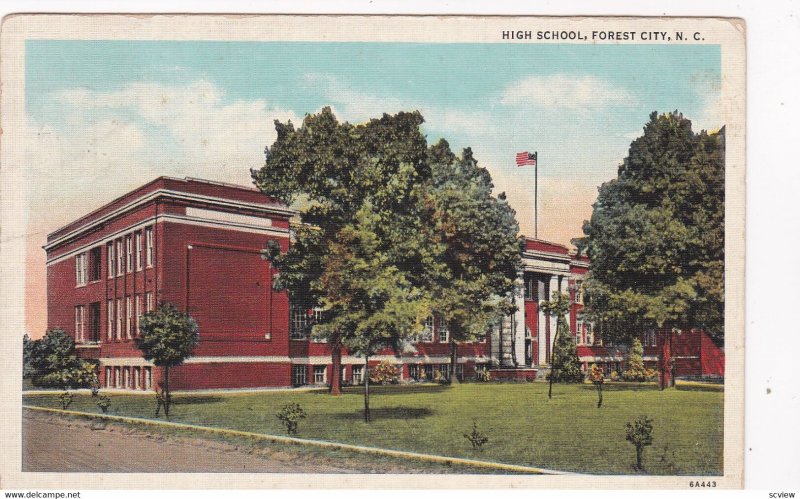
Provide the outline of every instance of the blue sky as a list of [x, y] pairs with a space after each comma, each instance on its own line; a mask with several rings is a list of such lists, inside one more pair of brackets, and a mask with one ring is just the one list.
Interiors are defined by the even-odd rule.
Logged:
[[[30, 193], [32, 222], [49, 230], [159, 175], [192, 176], [249, 183], [249, 170], [262, 164], [264, 147], [274, 141], [273, 119], [297, 121], [329, 104], [340, 119], [358, 122], [385, 112], [420, 109], [426, 119], [425, 130], [431, 143], [444, 136], [456, 150], [471, 145], [480, 163], [491, 171], [498, 190], [507, 191], [525, 233], [532, 233], [533, 171], [514, 167], [514, 153], [525, 150], [538, 151], [540, 166], [540, 237], [564, 243], [579, 235], [582, 220], [589, 217], [597, 186], [616, 175], [616, 169], [652, 111], [681, 110], [699, 128], [719, 129], [720, 50], [714, 45], [604, 45], [219, 42], [35, 40], [26, 43], [26, 108], [30, 139], [28, 148], [35, 188]], [[55, 200], [65, 209], [55, 212], [47, 207]]]

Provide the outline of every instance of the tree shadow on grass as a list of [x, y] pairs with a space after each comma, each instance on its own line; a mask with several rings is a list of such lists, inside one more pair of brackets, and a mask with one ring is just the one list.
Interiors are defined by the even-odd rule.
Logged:
[[[406, 385], [370, 385], [370, 395], [386, 396], [412, 394], [440, 393], [451, 389], [451, 385], [437, 384], [410, 384]], [[363, 394], [364, 390], [364, 386], [351, 386], [344, 389], [344, 393], [349, 394]], [[315, 392], [319, 394], [329, 395], [327, 391], [323, 392]]]
[[[386, 419], [419, 419], [433, 415], [433, 411], [428, 408], [411, 407], [399, 406], [401, 407], [377, 408], [370, 408], [371, 420]], [[350, 412], [343, 412], [331, 414], [333, 418], [350, 420], [363, 418], [363, 409]]]
[[225, 399], [221, 397], [207, 396], [180, 396], [178, 397], [173, 397], [172, 404], [177, 405], [207, 404], [222, 403]]
[[[603, 383], [603, 392], [626, 391], [656, 391], [660, 389], [656, 384], [644, 382], [640, 384], [632, 382], [628, 382], [624, 383]], [[596, 391], [597, 387], [593, 384], [580, 384], [580, 389], [587, 390]]]

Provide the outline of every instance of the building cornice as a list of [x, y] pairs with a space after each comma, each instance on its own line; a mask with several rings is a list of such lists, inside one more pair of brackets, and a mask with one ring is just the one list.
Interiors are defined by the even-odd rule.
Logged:
[[[272, 204], [265, 204], [253, 203], [166, 189], [158, 189], [133, 200], [129, 203], [106, 214], [84, 224], [71, 231], [48, 242], [43, 248], [48, 251], [104, 224], [115, 218], [139, 208], [160, 198], [180, 201], [200, 203], [218, 207], [244, 209], [258, 212], [269, 215], [277, 215], [289, 218], [295, 215], [297, 211], [289, 208]], [[48, 234], [48, 238], [69, 226], [69, 224]]]

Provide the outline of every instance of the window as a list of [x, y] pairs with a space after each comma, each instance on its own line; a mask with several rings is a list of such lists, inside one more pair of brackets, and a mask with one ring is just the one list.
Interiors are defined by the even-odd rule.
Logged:
[[583, 295], [582, 282], [580, 281], [575, 281], [574, 302], [579, 304], [584, 302], [583, 301]]
[[409, 378], [418, 381], [420, 376], [420, 366], [416, 364], [411, 364], [408, 366], [409, 374]]
[[581, 341], [583, 326], [583, 322], [581, 321], [577, 321], [576, 324], [575, 340], [578, 345], [582, 343]]
[[114, 247], [113, 243], [109, 242], [106, 246], [107, 258], [107, 276], [110, 280], [115, 274], [114, 270], [115, 262], [115, 256]]
[[97, 281], [101, 279], [102, 247], [98, 246], [90, 250], [88, 254], [89, 258], [88, 267], [88, 281]]
[[132, 301], [129, 295], [126, 299], [126, 322], [125, 326], [126, 336], [129, 340], [131, 336], [132, 329], [131, 331], [132, 321]]
[[144, 389], [149, 391], [152, 387], [152, 368], [150, 367], [144, 367], [143, 370], [144, 378], [143, 383], [144, 381]]
[[141, 294], [136, 294], [134, 298], [135, 308], [135, 319], [136, 327], [135, 325], [136, 334], [139, 335], [139, 321], [142, 314], [141, 305], [142, 305], [141, 300]]
[[76, 256], [76, 286], [81, 286], [86, 285], [87, 281], [87, 253], [82, 253], [77, 255]]
[[297, 386], [305, 385], [308, 383], [307, 376], [307, 372], [308, 370], [306, 365], [292, 365], [292, 385]]
[[420, 342], [433, 342], [434, 318], [431, 316], [426, 319], [423, 331], [419, 338]]
[[148, 268], [153, 266], [154, 257], [153, 232], [152, 227], [148, 227], [145, 229], [146, 249], [146, 264]]
[[314, 384], [324, 384], [326, 381], [326, 376], [327, 366], [323, 365], [318, 365], [313, 367], [313, 380]]
[[88, 309], [88, 317], [86, 317], [86, 326], [88, 335], [87, 340], [93, 342], [100, 342], [101, 310], [100, 302], [94, 302], [89, 304]]
[[152, 292], [148, 292], [145, 294], [146, 298], [146, 311], [148, 312], [153, 310], [153, 294]]
[[292, 306], [290, 314], [290, 338], [297, 340], [307, 339], [311, 332], [311, 326], [322, 318], [322, 310], [318, 308], [312, 309], [306, 309]]
[[460, 363], [456, 364], [456, 375], [457, 379], [463, 381], [464, 379], [464, 365], [463, 363]]
[[122, 335], [122, 303], [121, 299], [117, 299], [115, 304], [116, 318], [115, 339], [121, 339]]
[[135, 233], [136, 257], [136, 269], [141, 270], [143, 266], [142, 249], [142, 240], [141, 231]]
[[590, 345], [594, 345], [594, 340], [592, 332], [592, 324], [587, 322], [586, 324], [585, 322], [584, 328], [586, 339], [586, 344]]
[[138, 367], [134, 367], [133, 370], [133, 388], [137, 390], [139, 390], [141, 386], [140, 381], [140, 375], [141, 369]]
[[438, 336], [438, 341], [441, 343], [447, 343], [449, 340], [449, 331], [447, 325], [445, 321], [439, 318], [437, 332]]
[[123, 258], [122, 241], [117, 239], [116, 244], [116, 260], [117, 264], [116, 265], [116, 275], [121, 275], [123, 272]]
[[120, 367], [114, 367], [114, 387], [117, 388], [121, 387], [121, 372]]
[[364, 365], [352, 365], [352, 384], [357, 385], [363, 383]]
[[109, 341], [113, 338], [114, 322], [114, 307], [113, 300], [108, 299], [107, 302], [107, 337]]
[[107, 366], [106, 368], [105, 366], [105, 387], [107, 388], [111, 388], [112, 386], [112, 368]]
[[130, 367], [125, 367], [124, 370], [124, 388], [128, 389], [129, 388], [131, 387], [131, 372]]
[[127, 235], [126, 240], [126, 270], [129, 274], [133, 269], [133, 258], [132, 237]]
[[85, 342], [85, 318], [86, 310], [84, 305], [79, 305], [75, 307], [75, 342]]

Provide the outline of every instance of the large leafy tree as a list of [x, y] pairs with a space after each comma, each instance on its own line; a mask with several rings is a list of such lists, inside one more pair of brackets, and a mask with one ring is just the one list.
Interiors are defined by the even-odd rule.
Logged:
[[478, 167], [469, 148], [458, 158], [444, 140], [430, 147], [420, 129], [423, 119], [418, 112], [388, 115], [357, 125], [338, 122], [327, 107], [318, 114], [306, 117], [301, 128], [277, 122], [278, 140], [268, 149], [265, 167], [252, 173], [255, 183], [264, 193], [301, 206], [302, 223], [295, 232], [295, 239], [288, 252], [282, 253], [276, 244], [269, 245], [265, 253], [279, 271], [275, 288], [288, 290], [294, 306], [324, 308], [323, 318], [314, 328], [314, 335], [325, 338], [332, 347], [332, 393], [337, 393], [341, 346], [368, 356], [379, 346], [393, 345], [399, 348], [421, 329], [425, 317], [435, 311], [450, 327], [453, 349], [456, 341], [465, 341], [485, 332], [490, 320], [510, 308], [504, 299], [511, 294], [520, 257], [515, 216], [503, 197], [493, 197], [491, 178], [486, 170]]
[[716, 133], [693, 132], [691, 122], [676, 111], [666, 114], [652, 113], [642, 136], [633, 141], [616, 178], [601, 186], [591, 219], [584, 224], [585, 237], [578, 241], [579, 248], [586, 251], [592, 262], [592, 272], [587, 284], [589, 311], [602, 325], [604, 335], [629, 340], [648, 327], [702, 327], [720, 339], [724, 333], [724, 129]]
[[451, 353], [450, 380], [456, 380], [457, 346], [459, 342], [474, 341], [484, 334], [497, 320], [513, 311], [515, 284], [521, 265], [522, 241], [519, 236], [519, 227], [513, 210], [502, 193], [497, 197], [492, 194], [493, 184], [489, 172], [479, 166], [469, 148], [465, 149], [460, 157], [453, 155], [446, 141], [442, 140], [429, 149], [432, 177], [426, 195], [426, 236], [431, 264], [426, 268], [424, 285], [430, 291], [433, 309], [448, 328]]
[[74, 340], [60, 328], [49, 329], [41, 339], [31, 340], [26, 334], [23, 340], [23, 377], [30, 377], [34, 386], [53, 388], [82, 388], [89, 387], [96, 379], [97, 363], [77, 358]]
[[199, 342], [199, 328], [195, 320], [187, 314], [181, 312], [170, 303], [162, 303], [157, 308], [142, 315], [139, 322], [140, 336], [137, 344], [145, 359], [164, 369], [163, 401], [165, 414], [168, 418], [171, 401], [171, 395], [169, 385], [170, 369], [183, 363], [186, 358], [190, 356], [194, 348]]
[[[420, 183], [431, 176], [426, 160], [427, 144], [419, 128], [424, 120], [418, 112], [383, 116], [358, 125], [339, 122], [328, 107], [319, 113], [305, 117], [301, 127], [296, 129], [291, 122], [284, 124], [276, 121], [277, 139], [266, 151], [266, 165], [252, 174], [255, 184], [267, 194], [300, 206], [301, 225], [294, 231], [294, 240], [288, 252], [282, 253], [277, 245], [269, 244], [264, 254], [279, 272], [275, 280], [275, 289], [288, 291], [293, 305], [306, 308], [323, 307], [321, 323], [314, 326], [314, 334], [328, 342], [332, 351], [333, 374], [331, 382], [331, 393], [339, 394], [341, 348], [345, 347], [366, 354], [382, 343], [386, 336], [397, 339], [410, 333], [411, 323], [383, 325], [389, 329], [366, 329], [358, 325], [369, 315], [379, 322], [380, 314], [395, 303], [371, 287], [393, 280], [398, 292], [405, 292], [404, 285], [423, 266], [419, 193]], [[356, 256], [371, 264], [380, 265], [383, 274], [370, 274], [367, 268], [356, 267], [348, 258]], [[336, 272], [353, 274], [354, 282], [349, 284], [337, 281]], [[416, 296], [414, 306], [424, 306], [423, 296]], [[356, 282], [364, 287], [361, 291], [354, 287]]]

